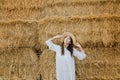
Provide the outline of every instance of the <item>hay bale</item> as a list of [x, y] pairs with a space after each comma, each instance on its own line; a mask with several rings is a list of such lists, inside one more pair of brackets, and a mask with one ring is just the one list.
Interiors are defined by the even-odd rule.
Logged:
[[49, 4], [53, 4], [63, 2], [63, 3], [67, 3], [70, 2], [68, 3], [75, 2], [81, 2], [82, 3], [87, 2], [85, 3], [89, 2], [88, 3], [94, 2], [98, 3], [97, 2], [105, 3], [103, 2], [120, 2], [116, 0], [112, 1], [106, 0], [21, 0], [23, 1], [15, 0], [1, 0], [0, 3], [0, 8], [3, 9], [8, 9], [19, 8], [17, 9], [24, 8], [36, 7], [34, 8], [38, 7], [45, 6]]
[[16, 20], [30, 20], [28, 21], [32, 20], [31, 21], [35, 20], [39, 20], [41, 17], [41, 12], [38, 6], [36, 9], [35, 7], [31, 7], [29, 8], [19, 8], [21, 9], [17, 8], [9, 9], [4, 9], [0, 10], [1, 13], [0, 18], [1, 21], [5, 21]]
[[9, 47], [31, 47], [35, 45], [37, 41], [37, 36], [36, 38], [37, 34], [36, 36], [37, 32], [36, 34], [37, 27], [37, 24], [34, 22], [30, 23], [32, 22], [17, 21], [12, 21], [10, 22], [0, 22], [0, 48]]
[[120, 58], [120, 51], [119, 49], [120, 47], [116, 48], [92, 48], [94, 49], [86, 48], [85, 50], [87, 53], [87, 58], [83, 61], [82, 62], [75, 59], [76, 61], [76, 76], [78, 79], [79, 80], [85, 79], [88, 80], [97, 80], [101, 79], [108, 80], [112, 79], [115, 80], [118, 78], [120, 78], [119, 74], [120, 61], [119, 56]]
[[120, 2], [116, 0], [112, 1], [108, 0], [85, 0], [87, 1], [81, 0], [70, 0], [66, 1], [62, 0], [55, 0], [57, 1], [51, 0], [34, 0], [36, 1], [32, 0], [25, 0], [21, 1], [11, 0], [3, 0], [2, 2], [1, 0], [0, 13], [1, 11], [0, 20], [5, 20], [3, 21], [10, 20], [14, 20], [18, 19], [23, 20], [39, 20], [43, 18], [54, 16], [81, 16], [94, 15], [98, 16], [97, 15], [105, 14], [112, 15], [118, 15], [120, 14], [120, 10], [118, 9], [120, 9], [119, 5], [120, 7]]
[[[120, 75], [119, 71], [120, 63], [120, 53], [119, 55], [120, 51], [119, 49], [120, 47], [116, 47], [118, 48], [95, 48], [91, 49], [89, 48], [85, 48], [85, 51], [87, 55], [86, 59], [82, 61], [79, 61], [75, 56], [74, 58], [75, 60], [76, 80], [82, 80], [84, 79], [89, 80], [93, 80], [98, 79], [96, 80], [103, 79], [107, 80], [111, 79], [116, 80], [114, 79], [120, 78], [119, 73]], [[46, 50], [45, 49], [40, 57], [40, 64], [41, 62], [39, 69], [40, 67], [39, 71], [42, 76], [42, 79], [45, 80], [56, 80], [56, 76], [55, 67], [56, 66], [55, 61], [55, 54], [56, 56], [55, 52], [51, 51], [47, 49]]]
[[120, 10], [118, 9], [120, 9], [119, 5], [120, 7], [120, 2], [116, 0], [115, 1], [95, 0], [90, 0], [92, 1], [88, 0], [87, 1], [81, 0], [71, 0], [65, 1], [67, 0], [63, 1], [65, 0], [58, 0], [54, 1], [50, 0], [43, 0], [41, 4], [43, 8], [41, 12], [41, 17], [44, 18], [54, 16], [77, 16], [75, 15], [80, 16], [94, 15], [98, 16], [97, 15], [105, 14], [112, 15], [118, 15], [120, 14]]
[[39, 72], [41, 75], [42, 76], [42, 80], [56, 80], [56, 76], [55, 67], [55, 53], [54, 52], [47, 49], [43, 51], [40, 57], [40, 63], [39, 61], [40, 65], [39, 68]]
[[37, 57], [33, 50], [29, 48], [3, 48], [5, 49], [0, 48], [0, 79], [3, 80], [36, 80], [37, 75], [38, 71], [37, 73], [38, 69], [37, 71], [38, 67], [37, 69], [38, 66], [37, 61]]
[[[87, 16], [89, 17], [72, 17], [68, 18], [64, 17], [56, 17], [48, 18], [44, 19], [39, 22], [39, 32], [38, 32], [40, 37], [38, 39], [40, 46], [41, 44], [44, 49], [45, 47], [45, 41], [49, 38], [55, 36], [55, 35], [60, 33], [60, 34], [66, 31], [72, 32], [76, 37], [78, 41], [82, 44], [83, 47], [112, 47], [119, 46], [120, 44], [120, 36], [119, 38], [120, 27], [119, 27], [120, 25], [119, 20], [120, 22], [120, 18], [116, 16], [111, 16], [105, 17], [107, 16], [99, 17], [101, 16], [96, 17], [92, 16], [94, 17]], [[56, 43], [59, 43], [59, 39]]]
[[[100, 3], [104, 2], [102, 3], [107, 2], [109, 2], [109, 0], [54, 0], [56, 1], [52, 0], [43, 0], [45, 1], [41, 1], [42, 6], [47, 6], [45, 5], [52, 4], [50, 5], [54, 4], [52, 5], [59, 3], [67, 3], [65, 4], [74, 2], [85, 3], [93, 3], [102, 2]], [[117, 1], [115, 0], [113, 1], [111, 2], [113, 2]]]
[[8, 21], [13, 20], [19, 19], [22, 20], [36, 20], [40, 18], [41, 12], [40, 13], [41, 8], [39, 7], [41, 7], [40, 3], [41, 5], [41, 0], [21, 0], [23, 1], [15, 0], [1, 0], [0, 3], [0, 10], [1, 14], [0, 12], [1, 16], [0, 14], [0, 20], [5, 21], [10, 20]]
[[0, 8], [3, 9], [12, 9], [17, 8], [19, 9], [22, 8], [20, 9], [24, 8], [37, 7], [41, 6], [40, 3], [41, 5], [41, 0], [21, 0], [23, 1], [17, 0], [2, 0], [0, 1], [1, 3], [0, 4]]

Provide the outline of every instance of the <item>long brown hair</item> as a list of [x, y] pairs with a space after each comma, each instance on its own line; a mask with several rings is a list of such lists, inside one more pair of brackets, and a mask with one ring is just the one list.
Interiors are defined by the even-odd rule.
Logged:
[[[70, 38], [70, 43], [67, 48], [70, 52], [72, 57], [73, 55], [73, 41], [71, 37]], [[64, 39], [61, 45], [61, 55], [64, 55]], [[64, 37], [64, 38], [65, 39], [67, 36]]]

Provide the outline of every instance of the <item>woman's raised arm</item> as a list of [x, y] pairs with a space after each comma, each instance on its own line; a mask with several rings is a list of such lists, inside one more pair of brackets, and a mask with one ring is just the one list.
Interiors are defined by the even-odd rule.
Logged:
[[53, 43], [52, 40], [57, 39], [62, 37], [62, 35], [57, 35], [45, 41], [46, 45], [50, 48], [49, 49], [56, 52], [57, 51], [59, 46]]

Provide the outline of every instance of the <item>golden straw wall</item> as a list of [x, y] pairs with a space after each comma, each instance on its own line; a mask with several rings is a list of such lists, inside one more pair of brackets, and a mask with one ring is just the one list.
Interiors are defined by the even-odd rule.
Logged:
[[[56, 80], [55, 65], [55, 53], [47, 49], [49, 48], [45, 45], [45, 41], [51, 37], [57, 35], [55, 34], [60, 34], [66, 31], [72, 32], [85, 50], [87, 56], [85, 60], [79, 61], [75, 56], [76, 76], [76, 80], [120, 80], [120, 0], [21, 0], [0, 0], [0, 80]], [[61, 44], [59, 40], [53, 41], [57, 44]]]

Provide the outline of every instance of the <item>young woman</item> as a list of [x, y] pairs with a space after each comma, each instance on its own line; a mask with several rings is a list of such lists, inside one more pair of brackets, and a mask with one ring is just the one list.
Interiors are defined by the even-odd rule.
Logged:
[[[75, 80], [75, 67], [74, 60], [74, 56], [78, 58], [79, 60], [83, 60], [86, 56], [85, 52], [79, 43], [76, 43], [76, 42], [75, 38], [73, 34], [69, 32], [65, 32], [65, 33], [62, 34], [64, 35], [57, 35], [47, 40], [46, 43], [50, 50], [55, 51], [56, 53], [56, 76], [57, 80]], [[57, 38], [61, 38], [62, 43], [61, 46], [57, 45], [52, 42], [52, 40], [57, 39]], [[80, 50], [78, 50], [74, 48], [73, 49], [73, 45], [77, 46], [79, 49]]]

